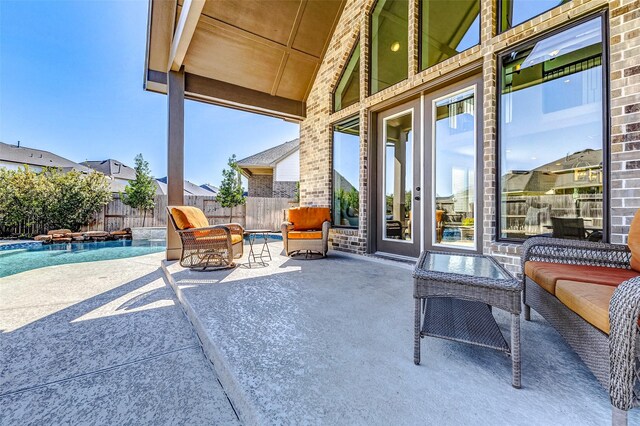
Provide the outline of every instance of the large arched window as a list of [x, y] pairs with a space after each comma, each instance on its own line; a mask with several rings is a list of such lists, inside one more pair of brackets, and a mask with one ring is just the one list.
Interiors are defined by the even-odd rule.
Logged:
[[407, 78], [408, 74], [408, 0], [379, 0], [372, 11], [370, 25], [370, 93], [374, 94]]

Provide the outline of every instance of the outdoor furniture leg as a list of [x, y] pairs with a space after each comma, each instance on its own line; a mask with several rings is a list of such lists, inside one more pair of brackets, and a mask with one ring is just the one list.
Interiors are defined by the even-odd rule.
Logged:
[[249, 239], [248, 237], [250, 248], [247, 259], [248, 259], [248, 265], [250, 269], [251, 267], [251, 261], [252, 255], [255, 263], [255, 257], [253, 249], [253, 240], [252, 238], [253, 234], [249, 234]]
[[512, 384], [514, 388], [521, 388], [521, 369], [520, 346], [520, 314], [511, 314], [511, 347], [512, 369]]
[[417, 298], [415, 299], [414, 326], [414, 364], [419, 365], [421, 360], [420, 347], [421, 322], [422, 300], [424, 299]]
[[260, 256], [262, 258], [264, 252], [266, 251], [269, 257], [269, 260], [273, 260], [272, 259], [268, 245], [268, 235], [265, 233], [262, 234], [264, 241]]
[[531, 307], [528, 305], [524, 304], [524, 311], [523, 309], [524, 314], [524, 318], [526, 321], [530, 321], [531, 319]]
[[613, 405], [612, 406], [612, 423], [611, 421], [612, 426], [627, 426], [628, 424], [628, 411], [623, 410], [618, 408]]

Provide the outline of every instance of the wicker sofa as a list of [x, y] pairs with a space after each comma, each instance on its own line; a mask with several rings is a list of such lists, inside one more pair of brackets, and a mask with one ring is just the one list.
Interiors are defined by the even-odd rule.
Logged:
[[286, 255], [290, 256], [303, 253], [307, 256], [311, 253], [318, 253], [325, 257], [328, 250], [328, 237], [331, 217], [329, 208], [321, 207], [297, 207], [288, 210], [288, 220], [281, 225], [284, 246]]
[[[630, 247], [585, 241], [579, 241], [542, 237], [534, 237], [525, 242], [522, 255], [524, 312], [525, 320], [530, 320], [530, 308], [536, 310], [561, 334], [609, 393], [612, 406], [612, 425], [627, 425], [627, 411], [637, 405], [640, 387], [637, 374], [639, 337], [638, 317], [640, 313], [640, 269]], [[629, 238], [631, 247], [632, 235], [640, 231], [640, 220], [637, 215]]]
[[180, 261], [181, 266], [199, 270], [216, 269], [222, 269], [235, 267], [234, 259], [240, 258], [243, 254], [244, 239], [244, 230], [241, 225], [234, 223], [211, 226], [203, 212], [196, 207], [182, 206], [167, 206], [168, 217], [174, 229], [181, 238], [182, 251]]

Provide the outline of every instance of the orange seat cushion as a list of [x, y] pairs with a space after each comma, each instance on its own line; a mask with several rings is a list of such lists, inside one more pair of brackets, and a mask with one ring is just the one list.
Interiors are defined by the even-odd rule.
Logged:
[[578, 265], [573, 265], [558, 263], [528, 261], [525, 265], [525, 275], [534, 281], [551, 294], [556, 295], [556, 289], [557, 281], [564, 280], [587, 282], [595, 284], [611, 286], [616, 286], [629, 279], [640, 275], [637, 271], [617, 268], [611, 268], [598, 266]]
[[289, 220], [293, 225], [293, 230], [298, 231], [321, 230], [324, 221], [331, 221], [330, 210], [331, 209], [323, 207], [300, 207], [289, 209]]
[[202, 210], [196, 207], [181, 206], [171, 208], [171, 214], [175, 221], [177, 226], [180, 230], [196, 228], [208, 227], [209, 223]]
[[287, 235], [289, 239], [322, 239], [323, 235], [322, 236], [322, 231], [288, 231]]
[[616, 287], [608, 285], [603, 285], [581, 282], [566, 280], [559, 280], [556, 285], [556, 296], [562, 303], [589, 323], [608, 335], [610, 331], [609, 314], [609, 304]]
[[636, 213], [631, 223], [629, 232], [628, 237], [628, 246], [631, 252], [631, 268], [635, 270], [640, 272], [640, 208]]

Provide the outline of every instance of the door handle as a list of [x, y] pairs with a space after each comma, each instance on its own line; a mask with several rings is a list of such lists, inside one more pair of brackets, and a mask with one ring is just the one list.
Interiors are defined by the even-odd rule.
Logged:
[[413, 198], [417, 201], [420, 201], [420, 196], [416, 196]]

